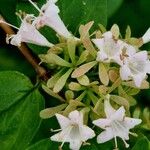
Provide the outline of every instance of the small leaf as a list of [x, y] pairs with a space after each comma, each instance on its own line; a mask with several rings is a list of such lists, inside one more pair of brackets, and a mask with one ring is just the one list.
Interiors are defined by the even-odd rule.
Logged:
[[133, 118], [140, 118], [141, 112], [140, 108], [138, 107], [134, 110], [133, 114]]
[[86, 96], [87, 92], [85, 91], [79, 95], [75, 100], [78, 101], [82, 101], [85, 96]]
[[124, 90], [121, 85], [120, 87], [119, 85], [118, 90], [118, 92], [120, 96], [125, 98], [127, 101], [128, 99], [128, 101], [131, 107], [132, 106], [136, 105], [137, 102], [136, 101], [133, 97], [128, 95]]
[[[139, 88], [137, 87], [136, 87], [134, 81], [129, 81], [127, 82], [122, 82], [122, 86], [123, 85], [135, 88]], [[143, 80], [141, 85], [139, 89], [149, 89], [149, 82], [148, 82], [145, 80]]]
[[53, 89], [54, 92], [57, 93], [61, 91], [65, 84], [68, 78], [73, 70], [71, 67], [63, 76], [59, 78], [59, 79], [56, 83]]
[[84, 75], [82, 76], [81, 76], [77, 78], [78, 82], [82, 85], [87, 86], [90, 84], [89, 78], [85, 75]]
[[55, 107], [47, 108], [41, 111], [40, 113], [40, 117], [43, 119], [47, 119], [52, 117], [57, 113], [58, 113], [64, 109], [64, 107], [65, 109], [68, 104], [62, 104], [60, 105], [59, 105]]
[[130, 88], [130, 87], [126, 90], [125, 90], [127, 94], [132, 96], [137, 95], [140, 91], [140, 89], [134, 88]]
[[141, 47], [143, 45], [143, 41], [141, 39], [133, 38], [129, 38], [127, 41], [128, 43], [137, 47]]
[[83, 44], [86, 49], [87, 50], [88, 50], [92, 57], [95, 58], [97, 53], [97, 52], [94, 47], [90, 39], [89, 31], [92, 26], [94, 22], [92, 21], [90, 22], [85, 25], [81, 25], [79, 29], [79, 30], [81, 37], [80, 37]]
[[82, 112], [83, 116], [83, 120], [84, 124], [87, 124], [88, 122], [88, 115], [90, 111], [90, 108], [89, 107], [85, 107], [79, 112]]
[[57, 65], [62, 66], [70, 67], [73, 65], [69, 63], [57, 55], [53, 53], [49, 53], [44, 55], [43, 54], [39, 55], [39, 56], [43, 62], [44, 62]]
[[109, 70], [109, 73], [108, 73], [110, 81], [115, 82], [119, 77], [119, 73], [117, 69], [113, 69]]
[[77, 66], [82, 64], [82, 63], [86, 61], [89, 54], [89, 51], [85, 50], [81, 53], [81, 54], [79, 58], [79, 59], [76, 64]]
[[85, 106], [82, 102], [74, 100], [70, 100], [69, 104], [66, 108], [63, 113], [64, 116], [68, 116], [69, 113], [77, 109], [77, 107], [80, 107], [78, 106], [83, 107]]
[[68, 101], [71, 101], [69, 100], [74, 99], [74, 94], [71, 90], [67, 90], [65, 93], [65, 96]]
[[71, 82], [69, 85], [69, 89], [73, 91], [80, 91], [85, 89], [86, 88], [80, 85], [80, 84], [75, 82]]
[[100, 80], [103, 84], [107, 86], [109, 83], [109, 78], [106, 67], [105, 66], [103, 63], [99, 63], [99, 76]]
[[44, 85], [42, 85], [43, 90], [48, 94], [57, 99], [63, 102], [65, 102], [65, 100], [60, 96], [56, 93], [55, 93], [50, 89], [46, 86]]
[[72, 38], [69, 38], [67, 41], [67, 47], [69, 55], [73, 64], [75, 64], [76, 59], [75, 61], [75, 59], [76, 55], [75, 57], [76, 44], [76, 40]]
[[111, 29], [111, 31], [113, 35], [114, 38], [117, 39], [119, 38], [120, 32], [119, 28], [117, 24], [114, 24]]
[[107, 31], [105, 27], [101, 24], [98, 24], [99, 27], [101, 32], [104, 33]]
[[129, 106], [130, 108], [129, 102], [124, 98], [120, 96], [116, 95], [110, 95], [111, 100], [112, 100], [116, 103], [121, 106], [124, 106], [129, 112]]
[[47, 81], [47, 87], [49, 88], [53, 88], [56, 83], [61, 76], [63, 75], [64, 69], [62, 69], [58, 72]]
[[127, 39], [131, 38], [131, 30], [130, 26], [127, 26], [125, 37], [125, 39]]
[[96, 97], [92, 91], [88, 91], [87, 93], [90, 99], [95, 106], [96, 104], [97, 103], [99, 99]]
[[93, 110], [95, 112], [101, 117], [104, 117], [105, 116], [104, 109], [104, 104], [103, 104], [101, 99], [99, 100], [98, 100]]
[[73, 78], [77, 78], [85, 74], [86, 73], [97, 64], [97, 61], [93, 61], [82, 65], [76, 69], [74, 71], [71, 76]]
[[111, 85], [113, 86], [109, 87], [108, 92], [108, 94], [115, 90], [121, 83], [122, 82], [120, 78], [119, 78]]

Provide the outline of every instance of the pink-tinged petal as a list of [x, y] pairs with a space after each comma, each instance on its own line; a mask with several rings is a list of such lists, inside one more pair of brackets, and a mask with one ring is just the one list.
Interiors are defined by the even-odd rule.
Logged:
[[110, 140], [114, 137], [113, 134], [112, 129], [111, 128], [107, 128], [106, 130], [100, 133], [97, 137], [97, 143], [102, 143], [106, 142]]
[[133, 57], [135, 60], [136, 61], [146, 61], [148, 59], [148, 55], [147, 51], [139, 51], [141, 52], [137, 52]]
[[82, 144], [82, 140], [81, 142], [80, 139], [76, 139], [78, 140], [71, 140], [70, 143], [69, 148], [72, 150], [79, 150]]
[[124, 121], [124, 125], [129, 129], [133, 128], [137, 125], [138, 125], [143, 121], [141, 119], [137, 119], [128, 117], [125, 117], [123, 123]]
[[56, 117], [58, 121], [61, 128], [64, 129], [69, 126], [71, 122], [70, 121], [68, 118], [60, 114], [56, 114]]
[[49, 138], [53, 141], [62, 142], [69, 142], [70, 140], [69, 134], [71, 130], [71, 127], [69, 127], [67, 128], [52, 136]]
[[91, 138], [95, 137], [95, 133], [92, 129], [87, 126], [83, 125], [84, 126], [80, 126], [79, 130], [80, 128], [80, 135], [83, 142], [84, 140], [84, 142], [88, 140], [89, 139], [93, 139]]
[[108, 58], [107, 54], [102, 51], [98, 51], [100, 52], [97, 52], [97, 56], [96, 60], [99, 61], [107, 61], [108, 59]]
[[137, 88], [138, 86], [140, 88], [141, 85], [143, 80], [145, 79], [146, 75], [147, 74], [140, 74], [138, 75], [134, 75], [133, 78], [134, 82]]
[[128, 66], [127, 65], [123, 65], [122, 67], [121, 65], [120, 72], [120, 76], [122, 80], [129, 80], [130, 78], [131, 72]]
[[117, 111], [111, 106], [110, 101], [110, 95], [107, 95], [105, 100], [104, 103], [104, 110], [107, 118], [111, 118], [111, 116]]
[[93, 123], [95, 125], [103, 129], [105, 129], [110, 126], [111, 120], [109, 119], [96, 119], [98, 120], [94, 120]]
[[68, 116], [71, 121], [72, 122], [73, 122], [79, 125], [83, 125], [83, 114], [80, 112], [76, 110], [74, 111], [73, 111], [68, 115], [70, 116]]
[[125, 110], [123, 106], [122, 106], [117, 110], [116, 111], [112, 116], [111, 119], [114, 120], [123, 121], [123, 119], [125, 116]]
[[103, 50], [104, 48], [104, 39], [103, 38], [101, 39], [92, 39], [93, 43], [96, 45], [99, 50]]
[[124, 48], [126, 49], [126, 53], [129, 57], [133, 56], [136, 52], [138, 50], [134, 49], [136, 48], [132, 46], [132, 45], [124, 43]]
[[149, 59], [146, 63], [145, 68], [145, 72], [149, 74], [150, 74], [150, 62]]
[[103, 35], [104, 38], [108, 39], [112, 39], [113, 36], [111, 31], [107, 31], [109, 32], [105, 32]]

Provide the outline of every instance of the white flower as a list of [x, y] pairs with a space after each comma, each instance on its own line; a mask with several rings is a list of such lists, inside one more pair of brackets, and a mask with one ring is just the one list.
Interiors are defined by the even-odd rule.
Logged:
[[87, 126], [83, 124], [83, 114], [80, 112], [76, 110], [74, 111], [73, 111], [69, 114], [68, 118], [63, 116], [64, 115], [56, 114], [56, 116], [61, 128], [61, 130], [60, 132], [56, 134], [51, 137], [51, 140], [54, 141], [62, 142], [61, 148], [65, 142], [69, 142], [70, 144], [70, 149], [75, 150], [79, 150], [83, 142], [85, 142], [89, 139], [93, 138], [95, 135], [94, 131]]
[[126, 147], [129, 147], [125, 140], [129, 140], [129, 134], [135, 134], [128, 131], [135, 126], [141, 123], [141, 119], [137, 119], [126, 117], [125, 116], [125, 110], [123, 106], [116, 110], [112, 107], [109, 101], [110, 97], [110, 95], [107, 95], [105, 100], [104, 103], [104, 108], [106, 116], [106, 118], [104, 118], [93, 121], [93, 125], [94, 124], [99, 127], [105, 130], [106, 131], [104, 131], [98, 135], [97, 140], [98, 143], [103, 143], [112, 139], [113, 137], [115, 140], [115, 145], [117, 149], [117, 141], [116, 137], [120, 137], [124, 142]]
[[98, 47], [99, 51], [97, 54], [97, 61], [100, 61], [108, 63], [111, 62], [115, 62], [119, 64], [120, 64], [120, 55], [121, 51], [123, 48], [123, 41], [119, 40], [115, 40], [113, 37], [112, 32], [109, 31], [103, 34], [103, 38], [98, 39], [94, 39], [92, 40], [97, 47]]
[[40, 10], [40, 15], [37, 17], [36, 18], [33, 23], [37, 28], [39, 28], [46, 25], [53, 29], [54, 30], [60, 35], [66, 38], [72, 37], [71, 33], [69, 32], [63, 22], [58, 14], [60, 12], [59, 8], [54, 4], [58, 1], [56, 0], [48, 0], [47, 3], [42, 6], [41, 10], [30, 0], [29, 0], [38, 10], [39, 12]]
[[54, 45], [48, 41], [34, 26], [27, 22], [27, 18], [28, 20], [30, 16], [26, 16], [22, 21], [21, 25], [18, 32], [16, 33], [18, 34], [12, 35], [6, 38], [7, 43], [9, 43], [10, 38], [11, 39], [10, 43], [13, 45], [17, 46], [21, 46], [21, 42], [31, 43], [34, 44], [42, 46], [52, 47]]
[[150, 27], [143, 36], [142, 39], [144, 44], [150, 42]]
[[150, 73], [150, 61], [148, 60], [148, 56], [147, 51], [142, 51], [140, 52], [135, 53], [131, 55], [129, 56], [131, 57], [126, 57], [124, 60], [124, 62], [120, 69], [120, 75], [122, 80], [128, 80], [133, 79], [136, 86], [139, 87], [140, 87], [142, 82], [146, 77], [147, 72], [149, 75]]

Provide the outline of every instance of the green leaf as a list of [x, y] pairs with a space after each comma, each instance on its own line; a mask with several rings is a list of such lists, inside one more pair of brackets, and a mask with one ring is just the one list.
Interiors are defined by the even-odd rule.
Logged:
[[[44, 105], [43, 98], [39, 92], [35, 87], [33, 87], [29, 80], [23, 75], [17, 72], [5, 71], [7, 72], [1, 72], [0, 75], [0, 95], [6, 94], [4, 95], [5, 96], [0, 98], [1, 103], [4, 102], [2, 103], [8, 104], [6, 108], [10, 108], [6, 110], [3, 110], [0, 115], [0, 134], [1, 132], [0, 139], [0, 148], [3, 150], [13, 150], [11, 149], [20, 150], [25, 150], [33, 138], [39, 127], [41, 120], [39, 116], [39, 111], [43, 109]], [[10, 104], [9, 105], [10, 99], [16, 103]], [[4, 85], [5, 89], [3, 87]], [[9, 94], [12, 93], [11, 95]]]
[[136, 143], [132, 149], [133, 150], [149, 150], [150, 148], [150, 144], [149, 140], [145, 137], [143, 137], [139, 139]]
[[44, 119], [47, 119], [52, 117], [57, 113], [58, 113], [65, 108], [68, 104], [62, 104], [55, 107], [53, 107], [47, 108], [45, 109], [40, 112], [40, 117]]
[[86, 73], [98, 63], [95, 61], [93, 61], [82, 65], [76, 69], [74, 71], [71, 76], [73, 78], [77, 78], [85, 74]]
[[51, 52], [47, 54], [43, 54], [39, 55], [39, 56], [43, 62], [50, 63], [48, 64], [53, 64], [61, 66], [71, 67], [71, 64], [66, 61], [57, 55], [53, 53], [52, 54]]
[[89, 78], [85, 75], [82, 76], [81, 75], [78, 79], [77, 77], [78, 82], [82, 85], [87, 86], [90, 84]]
[[57, 93], [61, 91], [65, 84], [73, 69], [71, 67], [63, 76], [59, 78], [59, 79], [56, 83], [53, 90], [56, 94]]
[[4, 71], [5, 72], [0, 72], [0, 112], [1, 112], [7, 109], [11, 106], [16, 103], [22, 99], [22, 97], [26, 96], [27, 93], [26, 92], [30, 91], [32, 88], [33, 87], [30, 81], [27, 77], [20, 73], [16, 72], [12, 72]]
[[107, 5], [108, 9], [107, 8], [108, 11], [108, 17], [110, 17], [118, 10], [121, 5], [123, 1], [124, 0], [109, 0], [107, 1], [108, 7]]

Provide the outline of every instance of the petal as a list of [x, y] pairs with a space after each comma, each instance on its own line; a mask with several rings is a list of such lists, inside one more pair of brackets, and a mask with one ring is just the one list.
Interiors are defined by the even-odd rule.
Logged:
[[71, 127], [67, 127], [69, 128], [64, 129], [58, 133], [50, 137], [50, 138], [52, 141], [63, 142], [69, 142], [70, 140], [69, 134], [71, 130]]
[[137, 74], [139, 75], [134, 75], [133, 78], [134, 82], [137, 87], [140, 87], [142, 83], [143, 79], [144, 80], [146, 76], [146, 74]]
[[102, 143], [106, 142], [110, 140], [114, 137], [113, 134], [112, 129], [110, 128], [106, 128], [106, 130], [101, 133], [97, 136], [97, 143]]
[[116, 111], [112, 116], [111, 119], [114, 120], [122, 121], [125, 116], [125, 110], [123, 106], [122, 106], [117, 110]]
[[103, 129], [104, 129], [110, 126], [111, 120], [109, 119], [96, 119], [98, 120], [94, 120], [93, 123], [95, 125]]
[[149, 74], [150, 74], [150, 62], [149, 59], [146, 63], [145, 68], [145, 72]]
[[69, 115], [68, 117], [70, 118], [71, 122], [75, 123], [79, 125], [79, 124], [82, 125], [83, 125], [83, 114], [80, 112], [76, 110], [74, 111], [72, 111]]
[[109, 32], [106, 32], [103, 34], [104, 38], [108, 39], [112, 39], [113, 36], [111, 31], [107, 31]]
[[61, 128], [64, 129], [68, 126], [69, 126], [71, 122], [70, 121], [68, 118], [60, 114], [56, 114], [56, 117], [58, 121]]
[[150, 41], [150, 27], [143, 36], [142, 39], [144, 44]]
[[80, 127], [80, 135], [83, 142], [84, 140], [84, 142], [88, 140], [89, 139], [93, 139], [91, 138], [95, 137], [95, 133], [92, 129], [85, 125], [81, 126]]
[[127, 117], [124, 118], [124, 123], [127, 128], [129, 129], [133, 128], [137, 125], [141, 123], [143, 121], [140, 119], [138, 119]]
[[97, 56], [96, 60], [99, 61], [107, 61], [108, 59], [108, 58], [107, 54], [102, 51], [98, 51], [100, 52], [97, 52]]
[[141, 51], [137, 53], [133, 56], [136, 61], [146, 61], [148, 57], [148, 55], [147, 51]]
[[124, 48], [126, 49], [126, 53], [129, 57], [133, 56], [136, 52], [135, 46], [134, 48], [132, 45], [128, 44], [127, 45], [124, 41]]
[[104, 46], [104, 39], [103, 38], [101, 39], [92, 39], [93, 43], [96, 45], [99, 50], [103, 50]]
[[70, 146], [69, 146], [71, 150], [79, 150], [82, 144], [82, 141], [80, 140], [71, 140], [70, 142]]
[[107, 95], [105, 100], [104, 103], [104, 107], [105, 113], [107, 118], [109, 118], [117, 111], [111, 106], [110, 101], [110, 95]]
[[121, 65], [120, 72], [120, 76], [122, 80], [129, 80], [129, 78], [131, 74], [131, 72], [128, 66], [127, 65], [123, 65], [122, 67]]

